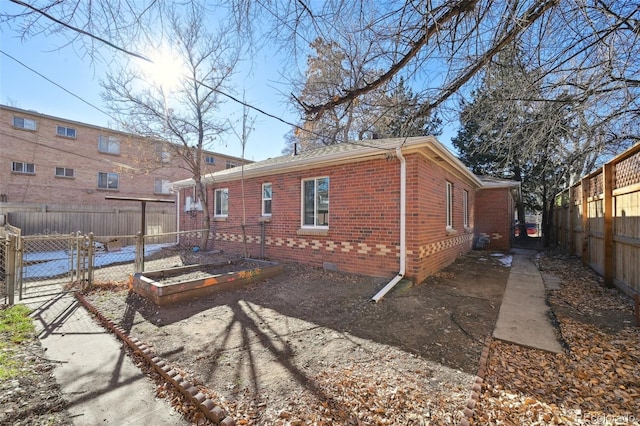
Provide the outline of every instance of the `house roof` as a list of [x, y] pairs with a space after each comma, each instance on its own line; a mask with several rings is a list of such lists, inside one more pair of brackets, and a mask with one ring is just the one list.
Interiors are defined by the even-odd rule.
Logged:
[[518, 181], [498, 178], [494, 177], [486, 176], [482, 176], [478, 178], [482, 181], [482, 189], [499, 189], [501, 188], [508, 189], [516, 202], [520, 202], [522, 196], [521, 193], [521, 183]]
[[[202, 183], [223, 182], [237, 180], [243, 177], [248, 178], [270, 175], [364, 160], [378, 157], [383, 158], [389, 155], [395, 156], [395, 149], [401, 147], [403, 155], [412, 152], [420, 152], [478, 187], [482, 186], [480, 179], [475, 175], [457, 158], [432, 136], [418, 137], [370, 140], [338, 144], [304, 151], [300, 153], [280, 156], [237, 167], [216, 172], [202, 176]], [[194, 178], [173, 182], [174, 189], [194, 186]]]
[[479, 178], [482, 182], [484, 188], [516, 188], [520, 186], [520, 182], [512, 180], [498, 178], [494, 177], [486, 176], [479, 176]]

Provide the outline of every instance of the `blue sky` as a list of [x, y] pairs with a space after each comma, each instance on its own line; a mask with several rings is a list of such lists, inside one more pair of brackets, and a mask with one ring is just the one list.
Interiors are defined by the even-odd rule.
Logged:
[[[67, 45], [62, 37], [48, 36], [38, 36], [25, 40], [19, 39], [16, 33], [3, 26], [0, 33], [0, 50], [14, 58], [0, 53], [0, 103], [76, 121], [107, 127], [115, 127], [112, 119], [98, 109], [107, 110], [100, 96], [102, 89], [98, 83], [105, 74], [105, 65], [82, 57], [73, 45]], [[254, 58], [260, 65], [251, 69], [247, 66], [241, 67], [235, 78], [236, 92], [234, 96], [239, 99], [245, 98], [246, 102], [288, 122], [297, 122], [296, 116], [287, 105], [281, 92], [288, 93], [283, 84], [278, 82], [277, 58], [271, 52], [265, 52], [262, 58]], [[284, 137], [291, 126], [251, 110], [250, 116], [255, 118], [254, 127], [247, 144], [245, 158], [256, 161], [281, 155], [284, 144]], [[225, 143], [219, 143], [208, 148], [228, 155], [241, 156], [241, 146], [239, 140], [232, 132], [225, 137]], [[242, 106], [228, 99], [223, 107], [226, 114], [234, 117], [237, 121], [241, 118]], [[100, 52], [108, 59], [120, 55], [104, 47]], [[18, 61], [36, 71], [36, 73], [23, 66]], [[2, 7], [17, 7], [6, 3]], [[56, 84], [77, 96], [71, 94], [60, 88]]]
[[[105, 64], [91, 61], [88, 57], [83, 58], [74, 45], [67, 45], [61, 36], [38, 36], [22, 41], [14, 31], [2, 26], [0, 34], [0, 50], [14, 58], [0, 53], [0, 103], [49, 115], [106, 127], [115, 127], [112, 119], [98, 109], [106, 110], [100, 95], [102, 89], [98, 83], [105, 73]], [[246, 102], [288, 122], [298, 122], [297, 117], [281, 92], [288, 93], [287, 88], [280, 80], [278, 67], [281, 63], [273, 52], [264, 51], [260, 57], [254, 58], [254, 68], [241, 67], [235, 78], [237, 98], [242, 99], [244, 93]], [[257, 161], [280, 155], [284, 145], [284, 137], [291, 127], [279, 120], [251, 111], [250, 116], [255, 117], [254, 129], [249, 137], [245, 154], [246, 159]], [[225, 142], [207, 148], [228, 155], [241, 156], [241, 144], [232, 132], [225, 137]], [[225, 113], [239, 121], [242, 113], [242, 106], [228, 99], [225, 106]], [[451, 149], [450, 138], [455, 134], [453, 129], [447, 128], [439, 139]], [[100, 52], [108, 60], [119, 57], [113, 51], [105, 48]], [[4, 2], [3, 7], [12, 8], [18, 7]], [[17, 62], [18, 61], [37, 72], [32, 71]], [[42, 74], [46, 79], [36, 73]]]

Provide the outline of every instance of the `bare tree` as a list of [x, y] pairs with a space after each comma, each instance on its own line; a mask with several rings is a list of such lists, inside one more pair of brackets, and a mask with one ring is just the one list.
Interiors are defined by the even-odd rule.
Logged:
[[250, 117], [248, 109], [246, 107], [243, 109], [242, 122], [242, 128], [241, 133], [238, 133], [235, 128], [232, 127], [232, 131], [236, 136], [241, 144], [242, 149], [241, 152], [241, 157], [243, 161], [241, 165], [241, 188], [242, 210], [242, 221], [241, 225], [242, 233], [242, 238], [245, 258], [249, 256], [247, 244], [246, 227], [246, 215], [245, 192], [245, 180], [244, 176], [245, 156], [246, 147], [250, 135], [253, 129], [253, 126], [255, 122], [255, 117]]
[[[167, 40], [147, 40], [147, 51], [161, 52], [169, 40], [172, 54], [168, 62], [156, 61], [156, 65], [163, 67], [179, 65], [178, 70], [172, 77], [175, 81], [172, 88], [167, 86], [167, 82], [148, 76], [143, 70], [132, 65], [108, 74], [105, 80], [101, 82], [104, 90], [103, 97], [112, 113], [118, 117], [127, 131], [167, 142], [165, 146], [182, 159], [194, 178], [196, 199], [203, 205], [203, 226], [205, 230], [200, 247], [206, 250], [210, 225], [210, 213], [208, 209], [208, 195], [203, 183], [202, 150], [228, 129], [228, 120], [217, 115], [222, 101], [217, 93], [225, 88], [237, 62], [238, 48], [227, 40], [228, 31], [221, 27], [216, 34], [208, 32], [203, 20], [203, 10], [193, 5], [186, 14], [176, 12], [168, 16]], [[161, 74], [167, 69], [159, 69]]]
[[[366, 95], [382, 89], [391, 82], [403, 77], [422, 102], [415, 115], [430, 117], [435, 109], [440, 109], [441, 116], [446, 117], [443, 107], [456, 108], [479, 82], [488, 64], [505, 47], [517, 43], [525, 54], [525, 63], [538, 71], [539, 97], [552, 101], [563, 95], [585, 105], [583, 119], [592, 128], [586, 133], [602, 138], [606, 143], [618, 141], [633, 143], [639, 139], [638, 123], [640, 79], [640, 10], [636, 0], [529, 0], [502, 2], [487, 0], [452, 0], [404, 1], [336, 0], [312, 3], [301, 0], [276, 0], [265, 2], [246, 0], [229, 0], [227, 4], [235, 17], [234, 25], [240, 39], [251, 41], [250, 49], [258, 50], [262, 43], [278, 44], [292, 61], [283, 67], [294, 82], [294, 93], [311, 129], [323, 115], [333, 114], [337, 116], [349, 106], [365, 100]], [[144, 34], [165, 18], [167, 11], [191, 7], [193, 2], [145, 0], [134, 2], [123, 0], [44, 0], [37, 8], [19, 0], [10, 0], [27, 8], [21, 13], [0, 12], [0, 20], [25, 37], [37, 32], [69, 30], [70, 40], [80, 39], [87, 55], [94, 51], [95, 43], [107, 44], [122, 51], [132, 37]], [[334, 85], [315, 99], [305, 99], [301, 94], [307, 77], [300, 67], [313, 51], [313, 44], [318, 38], [332, 45], [334, 56], [348, 59], [346, 67], [350, 77], [326, 83]]]
[[[421, 106], [416, 115], [430, 116], [436, 108], [457, 108], [479, 83], [487, 67], [500, 51], [513, 44], [518, 44], [525, 54], [524, 62], [537, 71], [538, 99], [553, 101], [563, 95], [583, 105], [585, 123], [592, 127], [590, 131], [607, 142], [625, 141], [630, 144], [638, 140], [638, 98], [640, 66], [637, 59], [640, 55], [640, 9], [634, 0], [575, 0], [517, 1], [498, 3], [488, 0], [373, 2], [358, 0], [339, 0], [321, 3], [290, 0], [257, 3], [246, 0], [234, 0], [238, 21], [244, 23], [244, 30], [251, 29], [252, 19], [260, 15], [273, 17], [274, 27], [268, 34], [269, 40], [279, 40], [297, 64], [312, 50], [314, 40], [320, 38], [333, 45], [333, 56], [346, 58], [357, 66], [350, 69], [354, 74], [333, 84], [322, 98], [310, 100], [298, 96], [303, 85], [298, 86], [296, 95], [300, 107], [311, 123], [355, 103], [398, 78], [403, 77], [421, 98]], [[308, 77], [300, 73], [297, 81], [304, 82]]]

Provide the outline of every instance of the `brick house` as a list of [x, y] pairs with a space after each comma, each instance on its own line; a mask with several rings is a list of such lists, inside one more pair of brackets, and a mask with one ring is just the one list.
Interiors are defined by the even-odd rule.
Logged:
[[[167, 143], [105, 128], [8, 106], [0, 105], [0, 203], [17, 203], [60, 204], [86, 206], [105, 206], [114, 203], [106, 200], [104, 196], [142, 197], [173, 200], [176, 196], [170, 192], [170, 182], [189, 177], [191, 173], [183, 167], [184, 160], [175, 155]], [[207, 151], [203, 153], [202, 164], [208, 173], [243, 164], [241, 159]], [[118, 208], [127, 204], [118, 201]]]
[[484, 185], [478, 191], [475, 204], [476, 212], [474, 227], [476, 236], [489, 238], [490, 244], [490, 248], [494, 250], [507, 251], [511, 248], [511, 239], [514, 229], [514, 219], [516, 215], [516, 201], [520, 199], [520, 183], [515, 181], [482, 176], [484, 177], [480, 178]]
[[[482, 230], [501, 244], [508, 232], [500, 225], [493, 226], [491, 220], [510, 223], [513, 217], [512, 187], [484, 183], [432, 136], [396, 139], [374, 140], [325, 147], [270, 159], [202, 176], [210, 195], [208, 209], [213, 213], [210, 239], [214, 240], [210, 247], [241, 253], [241, 228], [244, 212], [247, 247], [251, 256], [257, 256], [264, 237], [264, 257], [279, 261], [293, 261], [345, 272], [384, 277], [396, 274], [418, 282], [451, 263], [460, 255], [469, 251], [478, 232], [475, 223], [482, 223]], [[193, 196], [193, 181], [189, 179], [173, 183], [179, 191], [180, 214], [179, 225], [181, 230], [198, 230], [202, 224], [200, 215], [185, 214], [184, 199]], [[477, 208], [485, 194], [490, 195], [491, 210]]]

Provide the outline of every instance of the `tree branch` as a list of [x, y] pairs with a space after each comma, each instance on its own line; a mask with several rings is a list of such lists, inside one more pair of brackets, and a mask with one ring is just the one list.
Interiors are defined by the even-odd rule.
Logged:
[[412, 43], [411, 49], [397, 62], [391, 65], [387, 71], [370, 83], [360, 88], [346, 91], [344, 95], [334, 97], [333, 99], [325, 103], [313, 106], [309, 106], [301, 104], [308, 119], [314, 120], [319, 118], [327, 111], [345, 103], [350, 102], [362, 95], [372, 91], [389, 81], [412, 59], [416, 56], [419, 52], [427, 43], [432, 36], [437, 33], [442, 26], [454, 18], [473, 9], [479, 0], [461, 0], [447, 10], [429, 26], [426, 25], [422, 27], [424, 32], [420, 38]]

